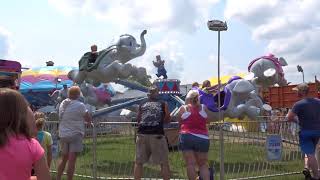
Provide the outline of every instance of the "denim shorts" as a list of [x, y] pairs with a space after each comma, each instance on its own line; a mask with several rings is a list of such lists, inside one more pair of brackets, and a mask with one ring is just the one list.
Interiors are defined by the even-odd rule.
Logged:
[[203, 152], [208, 152], [209, 150], [210, 143], [209, 139], [207, 139], [201, 138], [191, 134], [180, 134], [179, 139], [179, 146], [182, 151], [186, 151]]
[[320, 138], [320, 131], [318, 130], [301, 130], [299, 134], [300, 147], [302, 151], [306, 154], [314, 154], [315, 152], [316, 146]]

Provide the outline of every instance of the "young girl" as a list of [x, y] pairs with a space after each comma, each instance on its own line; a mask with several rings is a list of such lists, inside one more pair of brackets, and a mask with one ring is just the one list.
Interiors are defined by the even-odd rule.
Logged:
[[49, 170], [44, 157], [44, 151], [37, 140], [33, 139], [32, 136], [36, 131], [33, 113], [24, 97], [17, 91], [6, 88], [0, 88], [0, 163], [0, 179], [3, 180], [19, 179], [24, 180], [29, 180], [31, 177], [31, 169], [34, 167], [38, 180], [49, 180], [50, 178]]

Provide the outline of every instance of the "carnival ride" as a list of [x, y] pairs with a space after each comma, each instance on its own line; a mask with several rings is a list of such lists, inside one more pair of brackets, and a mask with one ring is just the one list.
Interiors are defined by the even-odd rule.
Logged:
[[276, 56], [272, 54], [267, 54], [269, 55], [262, 56], [252, 60], [248, 66], [248, 72], [252, 73], [252, 82], [257, 86], [263, 88], [261, 89], [265, 89], [271, 86], [277, 85], [278, 86], [285, 86], [287, 85], [287, 81], [284, 76], [284, 72], [282, 66], [286, 66], [288, 65], [285, 59], [282, 57], [277, 58]]
[[93, 52], [88, 52], [84, 54], [81, 58], [79, 62], [79, 71], [70, 71], [69, 78], [78, 84], [85, 82], [95, 85], [102, 83], [108, 83], [117, 80], [118, 78], [122, 79], [126, 79], [132, 77], [142, 84], [149, 80], [149, 76], [147, 76], [146, 69], [143, 67], [137, 67], [127, 62], [137, 57], [142, 56], [145, 52], [146, 48], [146, 44], [144, 36], [147, 32], [145, 29], [140, 35], [141, 44], [138, 44], [136, 40], [132, 35], [126, 34], [122, 35], [116, 40], [107, 48], [97, 53], [96, 57], [94, 62], [90, 61], [90, 56]]
[[[85, 53], [79, 61], [79, 68], [64, 66], [51, 66], [34, 68], [24, 71], [22, 74], [20, 91], [24, 94], [30, 103], [38, 106], [51, 105], [55, 103], [55, 99], [50, 98], [49, 94], [58, 89], [61, 89], [64, 84], [68, 86], [75, 84], [79, 86], [84, 97], [84, 102], [100, 108], [92, 113], [97, 117], [119, 109], [122, 109], [139, 103], [148, 97], [143, 97], [127, 99], [112, 101], [114, 90], [107, 83], [112, 82], [123, 85], [131, 89], [147, 92], [150, 76], [147, 75], [144, 67], [137, 67], [128, 63], [130, 60], [143, 55], [146, 49], [146, 43], [144, 37], [148, 31], [144, 30], [140, 35], [141, 45], [137, 43], [135, 38], [130, 34], [121, 35], [118, 40], [105, 49], [98, 53], [94, 62], [89, 61], [91, 52]], [[208, 106], [209, 110], [216, 113], [218, 120], [218, 109], [221, 109], [224, 117], [235, 118], [243, 118], [246, 116], [253, 120], [263, 111], [265, 106], [259, 93], [259, 89], [263, 89], [275, 84], [281, 85], [285, 85], [286, 82], [283, 71], [281, 66], [287, 65], [286, 61], [282, 58], [278, 58], [271, 54], [254, 59], [248, 66], [249, 76], [231, 76], [221, 89], [213, 94], [206, 92], [199, 88], [200, 101]], [[164, 79], [156, 79], [153, 84], [157, 86], [160, 90], [160, 98], [168, 102], [171, 113], [175, 113], [180, 106], [184, 103], [180, 95], [180, 81], [176, 79]], [[219, 96], [222, 99], [221, 104], [216, 103]], [[138, 82], [134, 82], [128, 79], [133, 78]], [[164, 68], [164, 60], [161, 67]], [[159, 55], [157, 60], [161, 60]]]
[[[32, 105], [39, 108], [40, 107], [54, 105], [57, 103], [57, 95], [52, 94], [57, 90], [63, 89], [63, 85], [67, 85], [67, 87], [73, 86], [73, 81], [67, 77], [69, 71], [77, 69], [76, 67], [66, 66], [46, 66], [44, 67], [39, 67], [31, 68], [22, 72], [21, 79], [20, 91]], [[97, 88], [85, 83], [80, 87], [84, 98], [85, 102], [91, 105], [100, 107], [110, 102], [112, 97], [115, 93], [112, 87], [108, 84], [100, 84]]]
[[[144, 37], [148, 31], [144, 30], [140, 35], [141, 44], [138, 44], [134, 36], [127, 34], [122, 35], [107, 48], [98, 52], [94, 63], [90, 63], [90, 52], [85, 53], [81, 58], [79, 62], [79, 70], [73, 69], [68, 73], [68, 77], [81, 87], [88, 86], [96, 86], [99, 84], [112, 82], [123, 85], [128, 88], [144, 92], [148, 92], [148, 87], [151, 83], [144, 67], [137, 67], [128, 63], [130, 60], [143, 55], [146, 49], [146, 43]], [[175, 111], [185, 102], [179, 97], [180, 93], [179, 86], [180, 88], [180, 81], [175, 79], [158, 79], [153, 83], [158, 86], [160, 90], [160, 98], [168, 102], [169, 108], [171, 112]], [[93, 112], [93, 117], [97, 117], [102, 116], [114, 111], [132, 106], [133, 105], [138, 104], [142, 101], [147, 99], [147, 96], [136, 98], [134, 97], [129, 100], [126, 98], [122, 101], [118, 99], [115, 101], [111, 100], [108, 107], [101, 108]], [[90, 98], [90, 95], [86, 96]]]

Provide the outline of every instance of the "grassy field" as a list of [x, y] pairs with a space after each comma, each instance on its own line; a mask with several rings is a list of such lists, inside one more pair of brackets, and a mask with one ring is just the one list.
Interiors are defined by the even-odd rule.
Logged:
[[[225, 170], [227, 179], [258, 176], [288, 172], [301, 171], [303, 166], [301, 155], [297, 150], [297, 148], [284, 148], [281, 162], [268, 162], [265, 157], [265, 148], [262, 143], [260, 146], [259, 143], [233, 142], [227, 142], [224, 144], [225, 148]], [[133, 176], [134, 157], [135, 151], [134, 136], [116, 135], [109, 135], [108, 137], [98, 138], [97, 143], [97, 175], [100, 177], [109, 177], [128, 178]], [[92, 172], [93, 157], [92, 144], [91, 140], [85, 140], [85, 149], [78, 159], [76, 173], [91, 176]], [[172, 150], [169, 157], [172, 174], [172, 178], [186, 178], [185, 166], [180, 151]], [[219, 141], [211, 141], [209, 155], [209, 162], [211, 166], [214, 166], [216, 173], [216, 178], [217, 180], [220, 169], [219, 158]], [[159, 167], [151, 165], [146, 165], [144, 169], [144, 177], [151, 178], [160, 177], [160, 171]], [[296, 175], [294, 176], [267, 178], [265, 179], [302, 179], [303, 175]], [[79, 177], [75, 179], [84, 179]]]

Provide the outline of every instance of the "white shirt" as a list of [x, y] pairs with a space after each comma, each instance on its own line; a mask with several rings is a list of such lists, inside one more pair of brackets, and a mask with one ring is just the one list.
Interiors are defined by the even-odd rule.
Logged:
[[77, 134], [81, 134], [83, 137], [85, 133], [84, 118], [85, 113], [88, 112], [88, 111], [83, 103], [77, 100], [72, 100], [68, 98], [61, 103], [59, 110], [59, 120], [60, 118], [59, 127], [59, 137], [69, 137]]

